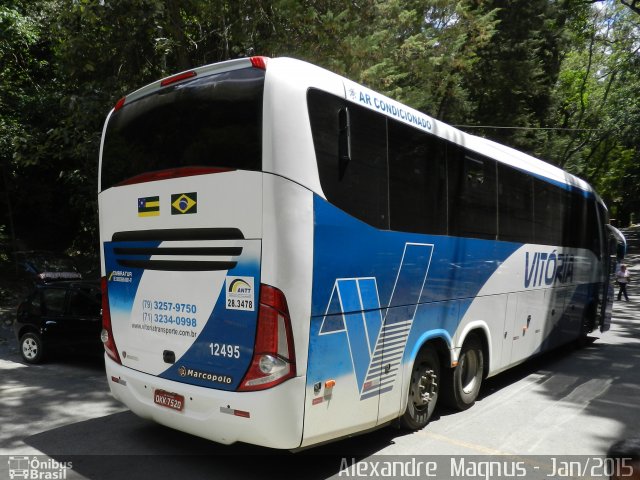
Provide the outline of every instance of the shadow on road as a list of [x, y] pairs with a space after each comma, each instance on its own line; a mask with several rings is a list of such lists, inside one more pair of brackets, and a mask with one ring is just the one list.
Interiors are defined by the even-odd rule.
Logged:
[[174, 479], [179, 478], [236, 478], [240, 479], [267, 478], [297, 478], [324, 479], [336, 475], [345, 461], [359, 460], [374, 454], [390, 444], [397, 431], [389, 428], [380, 430], [370, 435], [356, 437], [294, 453], [237, 443], [229, 446], [222, 445], [168, 428], [142, 419], [127, 411], [62, 427], [28, 437], [24, 442], [60, 462], [71, 462], [75, 473], [91, 479], [134, 478]]
[[[337, 474], [345, 460], [366, 458], [391, 445], [402, 432], [389, 428], [296, 453], [284, 452], [241, 444], [224, 446], [140, 419], [129, 410], [52, 429], [21, 440], [58, 461], [73, 461], [73, 471], [91, 479], [114, 478], [182, 478], [194, 476], [198, 478], [260, 478], [285, 477], [289, 474], [306, 478], [326, 478]], [[574, 406], [588, 416], [612, 419], [619, 427], [619, 439], [640, 431], [640, 354], [640, 321], [637, 314], [640, 303], [640, 289], [635, 281], [628, 287], [632, 301], [615, 303], [613, 330], [580, 350], [570, 345], [549, 353], [485, 381], [478, 403], [522, 379], [531, 376], [542, 392], [556, 401]], [[29, 416], [36, 417], [42, 408], [59, 408], [64, 415], [66, 388], [62, 384], [59, 391], [50, 391], [50, 399], [42, 402], [36, 402]], [[640, 278], [640, 258], [634, 250], [626, 260], [635, 279]], [[70, 394], [99, 398], [107, 394], [103, 385], [93, 391]], [[604, 452], [616, 432], [608, 431], [600, 433]], [[441, 408], [432, 422], [453, 412]], [[10, 382], [16, 380], [10, 373], [5, 381]], [[57, 406], [53, 404], [54, 399], [63, 403]], [[22, 379], [23, 371], [14, 374]], [[34, 384], [33, 389], [43, 389]]]
[[[573, 411], [579, 411], [583, 422], [590, 418], [612, 420], [618, 428], [596, 433], [594, 437], [602, 448], [602, 454], [616, 440], [636, 435], [640, 430], [640, 404], [637, 400], [640, 396], [640, 319], [639, 311], [640, 303], [640, 247], [639, 228], [625, 231], [628, 241], [628, 254], [624, 262], [628, 265], [632, 280], [628, 287], [630, 302], [615, 301], [611, 330], [580, 350], [570, 345], [548, 353], [486, 381], [481, 394], [479, 401], [531, 374], [543, 394], [561, 404], [571, 407]], [[538, 421], [537, 415], [544, 416], [539, 412], [532, 412], [531, 423]], [[554, 425], [553, 419], [543, 418], [540, 424]]]

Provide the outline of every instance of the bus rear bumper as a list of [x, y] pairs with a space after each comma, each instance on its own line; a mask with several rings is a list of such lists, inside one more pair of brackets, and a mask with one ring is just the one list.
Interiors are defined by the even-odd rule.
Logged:
[[[273, 448], [294, 449], [300, 446], [302, 437], [305, 388], [305, 377], [295, 377], [276, 387], [264, 391], [252, 392], [231, 392], [205, 388], [164, 379], [127, 368], [113, 361], [105, 355], [107, 378], [112, 395], [139, 416], [169, 427], [223, 444], [242, 442]], [[154, 403], [154, 393], [158, 389], [184, 396], [184, 405], [182, 412]]]

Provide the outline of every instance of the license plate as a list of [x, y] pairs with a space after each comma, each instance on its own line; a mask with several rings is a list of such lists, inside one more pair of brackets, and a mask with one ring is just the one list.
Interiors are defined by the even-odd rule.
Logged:
[[154, 402], [159, 405], [178, 411], [182, 411], [184, 406], [184, 396], [174, 393], [169, 392], [162, 390], [155, 390], [154, 395]]

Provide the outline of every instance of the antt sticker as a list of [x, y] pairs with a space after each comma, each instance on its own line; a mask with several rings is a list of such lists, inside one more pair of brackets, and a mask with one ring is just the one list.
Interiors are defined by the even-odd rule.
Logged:
[[254, 277], [227, 276], [225, 284], [226, 298], [226, 308], [229, 310], [236, 310], [255, 311], [255, 300]]

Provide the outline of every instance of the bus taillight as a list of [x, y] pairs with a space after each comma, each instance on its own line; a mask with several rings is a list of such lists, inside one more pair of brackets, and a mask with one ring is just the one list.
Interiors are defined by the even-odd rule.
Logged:
[[126, 99], [126, 97], [121, 97], [116, 103], [114, 107], [114, 111], [118, 111], [119, 110], [124, 106]]
[[250, 58], [251, 63], [254, 68], [258, 68], [264, 70], [266, 70], [266, 68], [268, 57], [260, 56], [255, 56]]
[[279, 289], [266, 285], [261, 285], [259, 313], [253, 359], [247, 373], [237, 390], [244, 391], [261, 390], [273, 387], [296, 375], [295, 356], [291, 322], [285, 296]]
[[103, 329], [101, 333], [101, 338], [106, 352], [108, 356], [121, 365], [121, 362], [113, 335], [111, 321], [110, 311], [108, 297], [107, 280], [106, 276], [101, 278], [102, 302], [102, 323]]
[[160, 87], [165, 87], [172, 84], [197, 76], [197, 72], [193, 71], [188, 71], [163, 79], [160, 83]]

